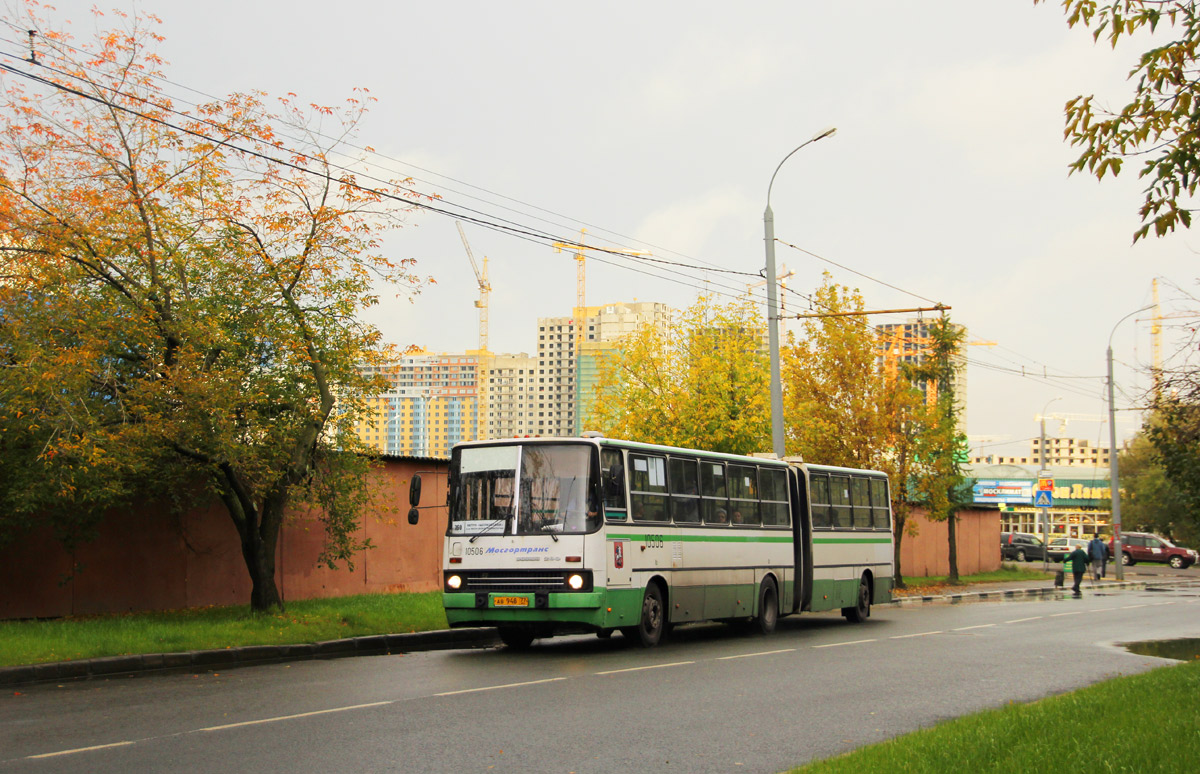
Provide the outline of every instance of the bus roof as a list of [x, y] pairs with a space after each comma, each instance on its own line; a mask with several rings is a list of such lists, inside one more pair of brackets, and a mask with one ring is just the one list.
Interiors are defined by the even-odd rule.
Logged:
[[586, 443], [594, 445], [668, 453], [679, 453], [751, 464], [763, 464], [776, 467], [785, 467], [792, 466], [808, 470], [835, 473], [885, 475], [879, 471], [832, 466], [809, 463], [796, 463], [765, 457], [759, 457], [639, 442], [600, 436], [563, 436], [559, 437], [528, 437], [497, 439], [463, 442], [455, 446], [561, 443]]

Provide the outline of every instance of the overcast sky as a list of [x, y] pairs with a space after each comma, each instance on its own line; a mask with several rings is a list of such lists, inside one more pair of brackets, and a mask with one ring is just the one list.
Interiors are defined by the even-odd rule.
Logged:
[[[947, 304], [973, 340], [998, 344], [970, 347], [968, 429], [974, 451], [1024, 454], [1041, 413], [1072, 415], [1067, 425], [1049, 420], [1046, 431], [1108, 444], [1103, 377], [1108, 336], [1119, 319], [1151, 301], [1151, 281], [1158, 276], [1164, 316], [1194, 311], [1196, 232], [1131, 245], [1141, 194], [1132, 164], [1116, 182], [1066, 174], [1075, 152], [1062, 140], [1064, 102], [1079, 93], [1096, 93], [1104, 104], [1123, 105], [1131, 87], [1124, 80], [1138, 47], [1094, 46], [1086, 32], [1068, 30], [1057, 2], [1033, 7], [1031, 0], [712, 3], [453, 3], [206, 0], [192, 3], [145, 0], [135, 7], [160, 16], [172, 96], [188, 99], [186, 87], [213, 95], [255, 89], [333, 104], [363, 86], [378, 100], [358, 140], [379, 150], [375, 171], [413, 176], [416, 188], [458, 206], [571, 239], [586, 227], [592, 240], [685, 263], [758, 273], [764, 266], [762, 215], [772, 171], [793, 148], [828, 126], [838, 134], [802, 149], [780, 170], [771, 195], [777, 237], [860, 275], [780, 244], [776, 259], [795, 273], [788, 286], [807, 295], [829, 270], [837, 282], [861, 289], [870, 310]], [[438, 282], [413, 300], [388, 298], [372, 318], [392, 342], [447, 352], [476, 347], [476, 285], [452, 216], [417, 212], [387, 246]], [[575, 261], [539, 244], [466, 223], [472, 252], [490, 258], [492, 351], [535, 353], [537, 316], [569, 316], [575, 300]], [[587, 262], [588, 303], [641, 300], [686, 307], [703, 290], [735, 295], [753, 278], [689, 271], [687, 278], [626, 259]], [[1148, 312], [1121, 324], [1114, 337], [1119, 409], [1141, 404], [1152, 354]], [[89, 3], [63, 0], [55, 4], [82, 38], [91, 26]], [[1195, 317], [1163, 320], [1168, 363]], [[1136, 429], [1136, 412], [1124, 411], [1117, 427], [1123, 436]]]

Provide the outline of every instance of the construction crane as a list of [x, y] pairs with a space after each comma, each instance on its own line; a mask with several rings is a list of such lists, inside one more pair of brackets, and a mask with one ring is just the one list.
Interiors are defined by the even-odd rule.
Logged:
[[489, 324], [488, 313], [489, 297], [491, 286], [488, 277], [487, 266], [488, 258], [484, 256], [481, 271], [474, 257], [463, 228], [460, 221], [456, 221], [456, 226], [476, 277], [479, 290], [479, 298], [474, 304], [479, 310], [479, 321], [478, 346], [481, 353], [486, 353], [488, 349], [488, 334]]
[[[578, 364], [578, 357], [583, 335], [583, 324], [586, 313], [585, 295], [586, 281], [585, 256], [584, 250], [597, 248], [586, 244], [586, 229], [581, 229], [581, 237], [578, 243], [556, 241], [552, 244], [556, 252], [562, 252], [564, 248], [574, 250], [574, 258], [577, 262], [577, 273], [576, 306], [574, 312], [573, 321], [575, 330], [574, 341], [574, 349], [575, 363]], [[608, 248], [602, 248], [605, 253], [633, 256], [650, 256], [650, 252]]]

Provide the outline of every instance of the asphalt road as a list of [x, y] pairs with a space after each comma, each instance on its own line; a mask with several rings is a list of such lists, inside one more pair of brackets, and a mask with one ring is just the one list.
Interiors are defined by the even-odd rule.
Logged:
[[430, 772], [777, 772], [815, 757], [829, 756], [973, 711], [1033, 699], [1169, 663], [1127, 653], [1117, 642], [1200, 636], [1200, 586], [1163, 591], [1088, 592], [1083, 598], [877, 608], [868, 623], [854, 626], [831, 614], [784, 619], [774, 637], [738, 635], [720, 626], [686, 627], [661, 648], [642, 651], [620, 638], [573, 637], [547, 641], [524, 653], [498, 649], [447, 651], [262, 666], [204, 675], [160, 675], [28, 687], [0, 699], [0, 772], [289, 772], [323, 770]]

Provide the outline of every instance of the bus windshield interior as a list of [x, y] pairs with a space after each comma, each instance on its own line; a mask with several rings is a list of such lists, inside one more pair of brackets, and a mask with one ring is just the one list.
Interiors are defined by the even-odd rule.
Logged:
[[[451, 494], [450, 533], [462, 535], [501, 534], [582, 534], [598, 529], [601, 522], [592, 473], [594, 447], [582, 444], [531, 444], [503, 446], [462, 448]], [[517, 507], [514, 514], [514, 497]]]

